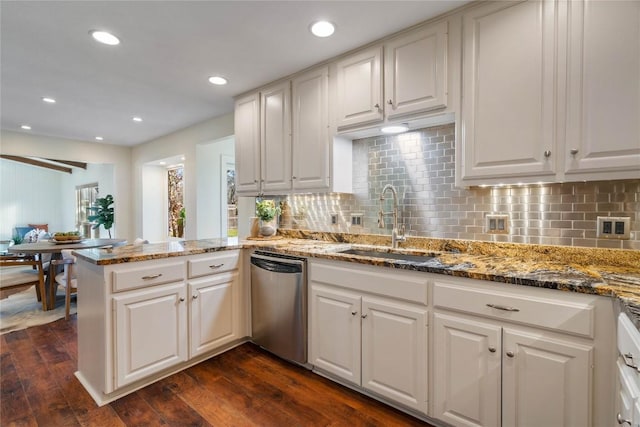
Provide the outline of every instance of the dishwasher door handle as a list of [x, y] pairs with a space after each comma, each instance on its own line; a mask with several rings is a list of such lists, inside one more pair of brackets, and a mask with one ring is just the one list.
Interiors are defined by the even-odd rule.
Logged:
[[304, 261], [286, 259], [272, 258], [260, 255], [254, 255], [251, 256], [251, 264], [261, 269], [277, 273], [289, 273], [294, 274], [302, 272]]

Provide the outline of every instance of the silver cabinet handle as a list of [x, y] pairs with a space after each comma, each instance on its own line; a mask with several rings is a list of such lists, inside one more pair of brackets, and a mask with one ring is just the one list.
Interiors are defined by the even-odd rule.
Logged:
[[617, 423], [620, 425], [624, 424], [628, 424], [630, 427], [632, 424], [630, 420], [623, 419], [621, 413], [618, 413], [616, 419]]
[[489, 347], [488, 349], [491, 353], [495, 353], [496, 352], [496, 348], [494, 347]]
[[486, 304], [488, 307], [500, 310], [512, 312], [519, 312], [520, 310], [516, 308], [508, 306], [506, 306], [495, 304]]
[[212, 265], [209, 265], [209, 268], [212, 269], [216, 269], [221, 268], [224, 264], [223, 262], [222, 264], [214, 265], [216, 264]]
[[507, 351], [506, 354], [508, 357], [513, 358], [515, 356], [514, 352], [510, 351]]
[[159, 274], [144, 276], [141, 278], [144, 280], [149, 280], [161, 277], [162, 275], [160, 272]]
[[350, 313], [354, 316], [357, 315], [358, 312], [357, 311], [353, 311]]
[[362, 314], [361, 318], [362, 317], [364, 320], [367, 316], [367, 314]]
[[192, 297], [194, 300], [198, 298], [198, 296], [199, 295], [195, 294], [193, 295], [192, 296]]
[[184, 302], [185, 300], [185, 298], [184, 297], [180, 297], [179, 301], [180, 299], [180, 302]]
[[634, 361], [633, 354], [629, 352], [622, 355], [624, 360], [625, 365], [626, 365], [634, 369], [638, 370], [638, 366], [637, 365]]
[[575, 149], [571, 149], [570, 152], [572, 155], [576, 155], [579, 151], [578, 149], [574, 148]]
[[544, 150], [544, 155], [547, 159], [548, 158], [551, 156], [551, 152], [550, 150], [546, 150], [545, 152]]

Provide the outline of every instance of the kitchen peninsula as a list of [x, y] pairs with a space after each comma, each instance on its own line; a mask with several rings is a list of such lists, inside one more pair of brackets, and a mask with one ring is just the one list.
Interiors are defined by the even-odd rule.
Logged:
[[[447, 340], [446, 333], [455, 322], [485, 320], [486, 324], [503, 327], [506, 341], [515, 324], [525, 331], [518, 336], [537, 336], [555, 345], [553, 351], [569, 348], [578, 352], [576, 358], [586, 366], [597, 366], [578, 386], [594, 392], [585, 396], [586, 401], [566, 401], [565, 411], [579, 403], [594, 408], [581, 419], [605, 420], [610, 418], [613, 406], [614, 314], [624, 309], [638, 325], [640, 270], [640, 251], [528, 245], [410, 237], [402, 249], [390, 250], [388, 236], [343, 234], [281, 230], [285, 239], [264, 242], [218, 239], [126, 246], [109, 250], [97, 249], [78, 251], [80, 288], [78, 310], [78, 378], [99, 404], [105, 404], [148, 384], [242, 343], [250, 337], [248, 252], [256, 247], [309, 258], [309, 295], [314, 299], [314, 290], [348, 289], [353, 283], [328, 283], [332, 274], [375, 274], [401, 281], [406, 277], [425, 284], [421, 306], [427, 315], [424, 336], [429, 373], [421, 384], [428, 399], [409, 406], [400, 399], [382, 399], [420, 417], [447, 420], [450, 415], [442, 405], [442, 383], [436, 392], [433, 382], [456, 382], [451, 378], [438, 377], [443, 367], [434, 368], [444, 357], [433, 340]], [[519, 304], [521, 312], [507, 312], [484, 306], [485, 299], [499, 297], [509, 306]], [[385, 258], [384, 252], [425, 256], [425, 261]], [[374, 257], [345, 254], [349, 248], [382, 252]], [[311, 332], [310, 363], [316, 366], [313, 356], [322, 355], [322, 349], [315, 349]], [[350, 383], [320, 367], [317, 372], [340, 382]], [[312, 318], [319, 313], [310, 308], [310, 330], [318, 326]], [[471, 307], [469, 298], [481, 303], [482, 307]], [[379, 291], [362, 289], [365, 301], [369, 292]], [[363, 383], [361, 392], [370, 393]], [[380, 399], [381, 393], [370, 392]]]

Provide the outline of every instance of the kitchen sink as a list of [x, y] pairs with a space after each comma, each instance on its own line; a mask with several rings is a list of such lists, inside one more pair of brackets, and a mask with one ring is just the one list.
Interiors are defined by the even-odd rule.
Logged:
[[425, 262], [435, 258], [434, 256], [422, 255], [415, 255], [392, 252], [388, 252], [372, 250], [349, 249], [347, 250], [341, 251], [338, 253], [353, 255], [376, 258], [385, 259], [390, 259], [407, 261], [414, 262]]

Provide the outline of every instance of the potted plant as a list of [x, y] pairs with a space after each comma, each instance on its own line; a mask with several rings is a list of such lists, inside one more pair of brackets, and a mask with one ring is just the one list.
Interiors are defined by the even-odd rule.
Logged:
[[89, 207], [87, 209], [96, 213], [87, 217], [89, 221], [95, 221], [95, 223], [92, 227], [92, 229], [97, 229], [102, 225], [107, 231], [110, 239], [112, 238], [110, 229], [112, 228], [114, 221], [114, 208], [110, 206], [114, 203], [113, 196], [109, 194], [102, 198], [96, 199], [95, 206]]
[[272, 236], [276, 233], [277, 227], [275, 219], [280, 212], [280, 208], [276, 206], [273, 200], [263, 200], [259, 201], [256, 201], [256, 216], [261, 220], [260, 235], [264, 237], [268, 237]]
[[177, 220], [177, 223], [178, 237], [182, 238], [184, 235], [184, 229], [186, 218], [186, 212], [184, 207], [182, 208], [181, 208], [179, 212], [179, 216]]

